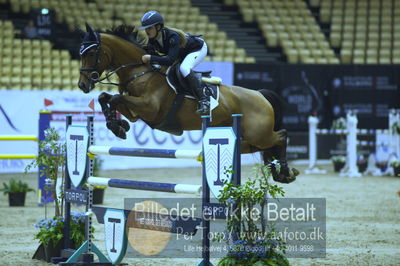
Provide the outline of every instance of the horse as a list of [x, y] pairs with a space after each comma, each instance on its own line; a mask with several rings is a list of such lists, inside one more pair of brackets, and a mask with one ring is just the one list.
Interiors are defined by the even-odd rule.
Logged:
[[[173, 130], [169, 130], [161, 126], [176, 98], [176, 93], [170, 88], [163, 70], [142, 62], [141, 57], [147, 53], [145, 44], [135, 27], [122, 25], [105, 32], [95, 31], [86, 23], [86, 31], [80, 30], [82, 41], [80, 45], [81, 65], [78, 86], [84, 93], [88, 93], [95, 88], [95, 83], [100, 83], [114, 73], [118, 76], [119, 83], [106, 83], [118, 85], [119, 94], [112, 95], [104, 92], [100, 94], [98, 99], [106, 119], [106, 125], [117, 137], [126, 138], [126, 133], [129, 129], [129, 123], [125, 120], [117, 117], [117, 111], [132, 123], [140, 119], [153, 128], [159, 129], [174, 134], [180, 134]], [[258, 91], [236, 86], [230, 86], [219, 84], [220, 94], [217, 107], [212, 111], [212, 119], [211, 126], [232, 126], [232, 119], [231, 114], [243, 114], [241, 125], [241, 153], [247, 153], [262, 152], [264, 164], [271, 166], [273, 178], [276, 182], [289, 183], [294, 181], [299, 172], [295, 168], [289, 169], [286, 158], [287, 132], [281, 128], [283, 107], [281, 98], [273, 91], [264, 89]], [[196, 113], [197, 103], [194, 99], [184, 98], [181, 105], [173, 118], [174, 122], [181, 126], [182, 130], [201, 130], [201, 117]], [[100, 78], [105, 70], [109, 71], [106, 77]]]

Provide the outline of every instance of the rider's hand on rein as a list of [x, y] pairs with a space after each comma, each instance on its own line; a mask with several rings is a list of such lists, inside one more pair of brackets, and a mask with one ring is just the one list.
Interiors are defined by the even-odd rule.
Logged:
[[147, 63], [149, 63], [151, 58], [151, 55], [147, 54], [146, 54], [142, 56], [142, 62], [146, 64]]

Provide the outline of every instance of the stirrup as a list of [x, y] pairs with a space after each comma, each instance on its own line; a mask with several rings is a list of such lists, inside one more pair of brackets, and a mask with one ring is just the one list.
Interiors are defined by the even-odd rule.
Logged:
[[210, 103], [209, 105], [208, 101], [199, 101], [199, 104], [200, 106], [196, 112], [200, 114], [208, 114], [210, 111]]

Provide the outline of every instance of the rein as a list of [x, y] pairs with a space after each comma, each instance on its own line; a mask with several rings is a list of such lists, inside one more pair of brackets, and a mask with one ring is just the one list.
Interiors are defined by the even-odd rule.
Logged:
[[[135, 74], [125, 81], [121, 83], [116, 83], [109, 80], [111, 76], [112, 76], [122, 69], [129, 67], [136, 67], [140, 66], [145, 65], [143, 62], [139, 63], [132, 63], [124, 64], [110, 71], [102, 78], [100, 78], [100, 74], [97, 68], [100, 62], [101, 44], [98, 37], [96, 41], [86, 42], [82, 42], [82, 47], [80, 53], [81, 56], [92, 47], [96, 47], [95, 53], [96, 57], [95, 63], [94, 67], [80, 68], [80, 73], [86, 77], [91, 83], [91, 86], [93, 86], [97, 83], [104, 84], [102, 85], [126, 86], [133, 80], [142, 76], [148, 73], [154, 72], [156, 71], [164, 75], [164, 73], [159, 72], [161, 65], [153, 65], [146, 70]], [[84, 72], [90, 72], [89, 76]], [[107, 82], [103, 81], [107, 80]]]
[[[98, 71], [97, 70], [97, 66], [100, 61], [99, 55], [100, 49], [99, 50], [100, 44], [96, 49], [96, 63], [94, 67], [88, 68], [80, 68], [80, 73], [83, 74], [94, 86], [97, 82], [98, 83], [105, 85], [124, 86], [128, 85], [131, 81], [144, 75], [151, 72], [158, 71], [160, 68], [160, 66], [156, 66], [152, 65], [152, 67], [146, 70], [133, 75], [129, 79], [122, 83], [118, 83], [112, 82], [108, 79], [122, 69], [129, 67], [136, 67], [144, 65], [144, 63], [130, 63], [122, 65], [108, 72], [105, 77], [104, 77], [100, 79], [100, 75]], [[89, 76], [83, 73], [87, 71], [92, 71]], [[104, 80], [106, 80], [109, 82], [104, 82]]]
[[[135, 67], [140, 66], [145, 64], [143, 63], [128, 63], [130, 64], [125, 64], [118, 67], [114, 69], [107, 73], [105, 77], [101, 78], [102, 79], [93, 80], [94, 83], [99, 83], [105, 85], [110, 85], [121, 86], [119, 85], [125, 86], [135, 79], [144, 75], [148, 73], [158, 70], [154, 68], [150, 68], [146, 70], [133, 75], [129, 79], [122, 83], [118, 83], [112, 82], [108, 79], [115, 74], [120, 70], [129, 67]], [[109, 82], [104, 82], [102, 81], [106, 80]]]

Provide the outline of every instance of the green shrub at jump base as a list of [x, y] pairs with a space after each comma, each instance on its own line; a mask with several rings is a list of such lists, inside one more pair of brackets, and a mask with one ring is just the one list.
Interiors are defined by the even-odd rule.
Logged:
[[[262, 211], [258, 220], [250, 213], [257, 205], [264, 209], [267, 203], [267, 198], [268, 194], [273, 198], [279, 196], [283, 197], [284, 193], [283, 189], [276, 185], [270, 184], [269, 181], [272, 175], [270, 166], [260, 166], [255, 170], [254, 177], [249, 178], [247, 182], [240, 185], [235, 185], [230, 182], [226, 182], [220, 195], [220, 202], [227, 206], [228, 212], [232, 214], [227, 216], [227, 231], [232, 235], [226, 240], [228, 247], [228, 254], [217, 264], [220, 266], [259, 266], [263, 265], [280, 266], [288, 266], [289, 262], [284, 255], [286, 247], [284, 242], [278, 237], [274, 237], [274, 230], [273, 226], [267, 225], [267, 221]], [[221, 241], [221, 238], [217, 237], [213, 240]], [[240, 216], [234, 215], [241, 212]], [[276, 171], [281, 171], [278, 167]]]

